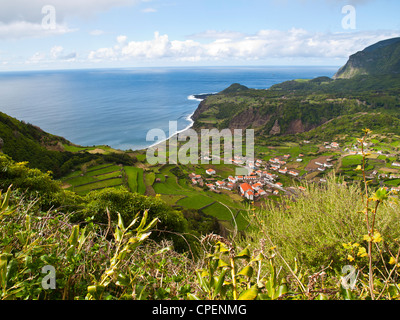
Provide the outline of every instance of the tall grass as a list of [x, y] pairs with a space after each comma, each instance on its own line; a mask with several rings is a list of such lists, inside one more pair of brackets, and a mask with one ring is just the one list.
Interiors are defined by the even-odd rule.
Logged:
[[[267, 203], [266, 208], [253, 212], [257, 217], [250, 215], [252, 228], [246, 232], [244, 243], [256, 246], [264, 235], [260, 232], [260, 228], [266, 232], [285, 258], [291, 262], [297, 260], [302, 267], [311, 271], [316, 271], [322, 267], [328, 265], [339, 270], [348, 263], [343, 244], [361, 240], [368, 231], [365, 225], [365, 217], [361, 212], [363, 208], [362, 196], [363, 191], [360, 185], [351, 184], [347, 185], [333, 175], [331, 175], [324, 186], [308, 185], [305, 191], [299, 191], [292, 201], [288, 201], [279, 206], [271, 202]], [[376, 221], [376, 226], [387, 241], [387, 250], [392, 247], [393, 240], [399, 238], [400, 222], [400, 206], [392, 203], [382, 207]]]

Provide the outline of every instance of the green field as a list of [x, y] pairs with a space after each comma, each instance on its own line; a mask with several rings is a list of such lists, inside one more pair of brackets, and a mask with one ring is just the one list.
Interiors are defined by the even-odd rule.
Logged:
[[127, 175], [128, 179], [128, 185], [131, 191], [135, 193], [145, 194], [146, 190], [146, 188], [143, 177], [144, 177], [144, 173], [143, 169], [134, 167], [124, 167], [124, 169]]
[[97, 146], [87, 147], [77, 146], [73, 145], [63, 144], [63, 147], [65, 151], [74, 153], [83, 152], [90, 152], [95, 150], [99, 150], [99, 152], [104, 154], [117, 153], [118, 151], [108, 146], [100, 145], [102, 146]]
[[123, 185], [121, 167], [114, 165], [97, 165], [99, 166], [90, 167], [84, 170], [78, 170], [72, 173], [63, 179], [62, 178], [62, 183], [65, 185], [67, 190], [70, 190], [83, 195], [93, 190], [119, 186]]
[[342, 160], [342, 167], [345, 168], [352, 168], [362, 164], [362, 159], [364, 158], [360, 155], [353, 155], [345, 157]]
[[180, 206], [192, 209], [197, 209], [197, 210], [202, 208], [213, 203], [215, 201], [211, 198], [200, 194], [197, 194], [190, 196], [183, 199], [177, 202], [176, 204]]

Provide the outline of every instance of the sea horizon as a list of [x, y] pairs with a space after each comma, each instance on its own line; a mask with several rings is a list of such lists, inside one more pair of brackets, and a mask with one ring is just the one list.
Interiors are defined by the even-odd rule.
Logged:
[[[200, 103], [200, 99], [196, 99], [195, 95], [218, 93], [236, 82], [253, 89], [267, 89], [275, 84], [294, 79], [310, 79], [321, 76], [332, 77], [339, 68], [331, 66], [221, 66], [202, 67], [150, 67], [50, 70], [8, 71], [0, 72], [0, 111], [18, 119], [38, 126], [45, 131], [65, 138], [75, 144], [83, 146], [107, 145], [113, 148], [123, 150], [142, 150], [161, 142], [146, 141], [146, 135], [149, 130], [158, 128], [166, 132], [167, 139], [176, 134], [192, 127], [193, 123], [191, 117]], [[168, 132], [169, 121], [178, 121], [177, 132]]]

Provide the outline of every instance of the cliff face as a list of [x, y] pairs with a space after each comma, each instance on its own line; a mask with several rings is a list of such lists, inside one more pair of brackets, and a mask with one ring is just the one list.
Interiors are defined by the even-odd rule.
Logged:
[[202, 113], [206, 111], [208, 107], [205, 101], [204, 99], [203, 102], [202, 100], [192, 116], [192, 120], [195, 121], [197, 121]]
[[359, 75], [371, 75], [394, 74], [400, 74], [400, 38], [394, 38], [379, 42], [351, 56], [345, 66], [344, 66], [335, 74], [334, 79], [349, 79]]

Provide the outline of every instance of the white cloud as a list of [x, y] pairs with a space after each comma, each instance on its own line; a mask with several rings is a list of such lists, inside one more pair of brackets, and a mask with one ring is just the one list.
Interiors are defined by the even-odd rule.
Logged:
[[78, 56], [76, 52], [65, 53], [65, 49], [61, 46], [57, 45], [52, 47], [48, 53], [42, 52], [37, 52], [32, 56], [25, 61], [26, 64], [45, 64], [49, 65], [62, 61], [67, 62], [71, 62], [76, 61], [76, 60]]
[[57, 24], [54, 28], [50, 29], [48, 28], [44, 28], [41, 23], [34, 23], [23, 21], [18, 21], [8, 24], [0, 23], [0, 39], [15, 39], [35, 37], [42, 37], [54, 35], [60, 35], [72, 32], [77, 31], [77, 29], [71, 29], [64, 25]]
[[286, 31], [276, 30], [261, 30], [253, 35], [238, 35], [234, 33], [232, 38], [220, 37], [220, 33], [209, 31], [205, 32], [210, 36], [214, 34], [215, 38], [206, 43], [202, 43], [192, 40], [181, 41], [177, 40], [170, 40], [168, 35], [160, 35], [157, 31], [153, 39], [145, 41], [132, 41], [128, 42], [126, 37], [118, 37], [116, 46], [92, 51], [89, 55], [89, 59], [98, 61], [117, 60], [144, 60], [153, 61], [157, 60], [182, 61], [229, 61], [233, 60], [250, 61], [255, 61], [273, 59], [297, 58], [326, 59], [346, 59], [352, 54], [378, 41], [394, 37], [400, 36], [400, 32], [395, 31], [340, 33], [318, 33], [294, 28]]
[[41, 52], [36, 52], [33, 56], [28, 59], [27, 61], [28, 65], [30, 63], [38, 63], [44, 61], [46, 58], [46, 54], [45, 54]]
[[124, 44], [127, 40], [127, 36], [121, 35], [117, 37], [117, 42], [120, 44]]
[[61, 46], [54, 46], [50, 51], [50, 56], [54, 59], [58, 59], [63, 52], [64, 50], [65, 49]]
[[64, 48], [61, 46], [54, 46], [50, 51], [50, 58], [54, 60], [60, 60], [73, 61], [77, 57], [77, 53], [75, 52], [73, 52], [66, 54]]

